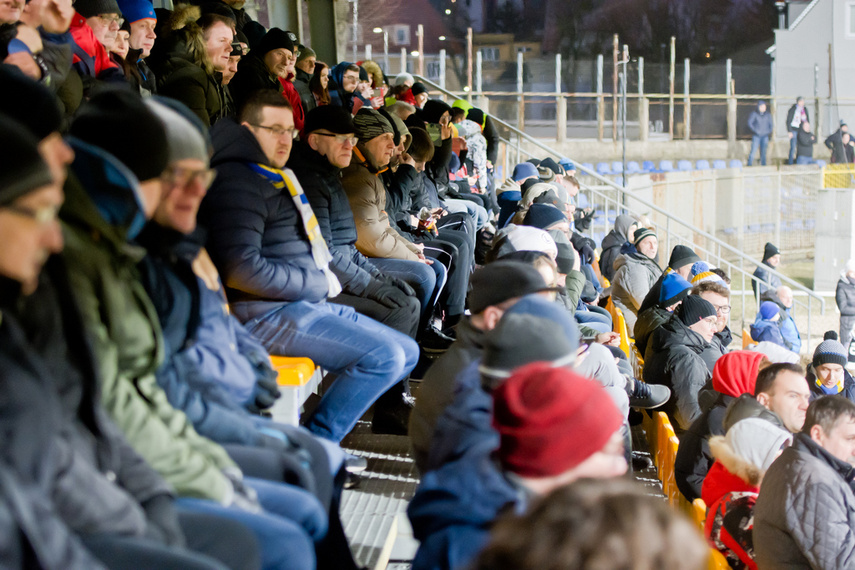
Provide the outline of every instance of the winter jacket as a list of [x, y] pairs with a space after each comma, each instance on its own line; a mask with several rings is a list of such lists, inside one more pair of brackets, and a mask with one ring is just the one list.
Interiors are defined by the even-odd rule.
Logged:
[[[184, 236], [150, 221], [136, 241], [149, 252], [140, 263], [141, 280], [155, 308], [162, 329], [164, 341], [164, 360], [157, 372], [157, 382], [165, 392], [172, 406], [184, 412], [199, 434], [221, 444], [237, 444], [249, 446], [263, 446], [263, 439], [248, 411], [233, 402], [215, 380], [206, 378], [193, 359], [185, 356], [185, 350], [196, 343], [196, 332], [200, 325], [201, 295], [201, 284], [191, 268], [191, 261], [178, 257], [176, 247]], [[223, 351], [227, 347], [221, 344]]]
[[[807, 366], [806, 377], [810, 391], [810, 401], [820, 398], [829, 394], [823, 390], [817, 378], [814, 366], [811, 364]], [[855, 402], [855, 381], [849, 372], [844, 368], [843, 386], [841, 391], [836, 393], [845, 397], [851, 401]]]
[[855, 317], [855, 282], [846, 276], [845, 271], [843, 271], [837, 283], [835, 295], [836, 303], [842, 317]]
[[[798, 129], [800, 125], [793, 126], [795, 115], [798, 109], [798, 104], [793, 104], [788, 111], [787, 115], [786, 126], [787, 130], [795, 133]], [[803, 121], [810, 121], [809, 116], [809, 111], [805, 105], [802, 109], [804, 113]]]
[[711, 377], [711, 372], [700, 355], [709, 345], [701, 335], [684, 325], [677, 317], [673, 316], [670, 320], [654, 332], [648, 344], [644, 360], [643, 377], [645, 382], [652, 384], [660, 384], [670, 387], [672, 396], [662, 409], [676, 422], [678, 429], [687, 430], [701, 413], [698, 402], [698, 392]]
[[419, 250], [392, 227], [385, 211], [386, 191], [382, 181], [359, 149], [355, 148], [350, 166], [343, 170], [341, 183], [348, 198], [356, 225], [357, 233], [356, 248], [365, 255], [369, 257], [388, 258], [418, 261]]
[[109, 52], [96, 38], [91, 28], [86, 22], [86, 18], [75, 12], [69, 29], [73, 41], [72, 50], [73, 54], [72, 65], [73, 69], [82, 76], [114, 83], [124, 83], [124, 76], [121, 70], [110, 58]]
[[490, 454], [495, 446], [483, 441], [478, 447], [472, 449], [463, 457], [423, 476], [414, 496], [407, 509], [415, 538], [421, 543], [412, 563], [412, 570], [453, 570], [466, 567], [486, 544], [492, 524], [504, 511], [513, 510], [521, 512], [527, 503], [526, 497], [502, 472], [499, 466], [491, 459]]
[[754, 523], [753, 536], [756, 561], [759, 569], [792, 570], [806, 568], [829, 570], [855, 567], [855, 496], [851, 487], [855, 472], [852, 466], [834, 457], [807, 436], [801, 433], [795, 435], [793, 445], [785, 450], [766, 472], [754, 511]]
[[[764, 301], [771, 301], [777, 304], [780, 310], [781, 317], [777, 324], [780, 330], [783, 341], [783, 347], [792, 352], [799, 354], [801, 349], [801, 337], [790, 309], [784, 305], [774, 290], [769, 289], [762, 294], [760, 298], [761, 303]], [[759, 319], [759, 313], [756, 318]]]
[[771, 135], [773, 131], [773, 120], [770, 112], [767, 111], [762, 113], [757, 109], [750, 114], [748, 121], [748, 127], [754, 135], [762, 137], [767, 137]]
[[230, 119], [222, 119], [211, 131], [215, 151], [211, 164], [219, 173], [200, 207], [199, 221], [208, 231], [207, 249], [223, 280], [230, 302], [261, 300], [281, 302], [305, 301], [314, 303], [326, 299], [329, 285], [324, 274], [315, 263], [301, 217], [290, 195], [275, 188], [271, 182], [250, 168], [250, 164], [268, 162], [256, 139], [249, 130]]
[[758, 266], [753, 274], [758, 281], [752, 279], [751, 285], [756, 297], [758, 294], [758, 286], [759, 288], [759, 296], [771, 289], [774, 293], [782, 284], [782, 283], [779, 277], [770, 273], [766, 268], [772, 268], [765, 261], [762, 265]]
[[413, 456], [417, 467], [421, 473], [427, 472], [427, 460], [435, 428], [445, 409], [453, 402], [458, 382], [458, 378], [464, 370], [481, 357], [482, 353], [485, 333], [481, 330], [474, 327], [468, 319], [464, 319], [457, 327], [457, 339], [451, 346], [427, 371], [420, 385], [418, 398], [410, 415], [408, 432], [413, 450]]
[[352, 62], [343, 61], [330, 68], [329, 75], [328, 91], [330, 96], [330, 104], [344, 108], [349, 111], [353, 112], [353, 100], [354, 96], [352, 92], [348, 92], [343, 89], [343, 76]]
[[756, 342], [769, 341], [782, 347], [787, 348], [784, 342], [779, 323], [763, 319], [758, 313], [757, 320], [750, 327], [751, 338]]
[[817, 138], [814, 133], [806, 131], [803, 125], [796, 134], [797, 140], [797, 157], [808, 158], [813, 158], [813, 146], [817, 143]]
[[615, 272], [614, 264], [616, 260], [621, 254], [621, 247], [632, 239], [627, 233], [631, 225], [638, 222], [634, 217], [626, 214], [622, 214], [615, 219], [614, 227], [604, 238], [602, 242], [602, 250], [599, 263], [601, 274], [607, 279], [612, 280]]
[[[847, 156], [847, 149], [842, 140], [843, 131], [839, 129], [825, 139], [824, 143], [827, 148], [832, 151], [831, 160], [832, 163], [846, 162]], [[850, 149], [851, 147], [851, 140], [850, 142]]]
[[704, 408], [702, 404], [702, 413], [681, 436], [674, 467], [676, 483], [682, 494], [690, 501], [701, 496], [701, 486], [713, 462], [713, 458], [709, 446], [709, 437], [719, 435], [724, 435], [726, 431], [723, 426], [725, 414], [729, 406], [744, 394], [753, 399], [754, 385], [756, 380], [754, 364], [761, 358], [757, 355], [747, 354], [729, 357], [727, 363], [729, 367], [724, 366], [725, 362], [714, 371], [711, 382], [712, 393], [716, 398]]
[[282, 90], [277, 78], [271, 75], [263, 60], [264, 54], [257, 54], [253, 52], [242, 58], [238, 65], [238, 71], [229, 83], [228, 87], [238, 110], [251, 94], [261, 89]]
[[72, 466], [63, 474], [69, 481], [61, 487], [66, 499], [56, 501], [69, 528], [83, 534], [103, 533], [158, 537], [171, 545], [184, 542], [175, 511], [171, 507], [172, 488], [134, 450], [101, 406], [101, 395], [91, 351], [85, 336], [80, 334], [84, 327], [70, 288], [61, 258], [53, 256], [43, 268], [38, 289], [19, 303], [17, 314], [30, 346], [41, 361], [44, 375], [42, 389], [45, 398], [56, 397], [59, 404], [58, 419], [74, 459]]
[[286, 98], [291, 103], [293, 119], [295, 127], [298, 131], [302, 131], [304, 126], [305, 117], [300, 94], [291, 79], [294, 76], [291, 75], [287, 78], [280, 77], [277, 79], [281, 87], [282, 96]]
[[653, 332], [668, 321], [671, 317], [672, 313], [657, 306], [655, 306], [640, 313], [634, 327], [633, 333], [633, 337], [636, 346], [641, 354], [645, 353], [648, 339]]
[[361, 296], [373, 281], [381, 277], [381, 272], [356, 248], [357, 230], [349, 200], [342, 185], [340, 169], [333, 167], [326, 158], [315, 151], [305, 143], [297, 142], [292, 149], [288, 165], [292, 167], [317, 218], [320, 229], [332, 256], [331, 269], [339, 280], [345, 293], [357, 296]]
[[7, 308], [20, 291], [20, 285], [5, 278], [0, 278], [0, 291], [3, 297], [0, 313], [0, 400], [3, 412], [0, 416], [0, 423], [4, 436], [0, 445], [3, 459], [0, 463], [0, 551], [4, 568], [40, 568], [45, 570], [103, 568], [84, 548], [59, 515], [55, 502], [57, 481], [70, 466], [73, 458], [59, 436], [61, 414], [58, 403], [51, 392], [38, 384], [48, 379], [39, 357], [28, 347], [23, 331]]
[[498, 222], [498, 228], [504, 227], [513, 215], [522, 197], [521, 186], [509, 177], [505, 182], [496, 189], [497, 201], [500, 207]]
[[222, 76], [218, 71], [210, 75], [195, 61], [195, 57], [188, 51], [185, 42], [179, 41], [167, 55], [168, 59], [162, 68], [159, 68], [157, 82], [159, 94], [182, 102], [207, 126], [211, 126], [225, 115], [225, 98], [224, 89], [221, 84]]
[[301, 69], [295, 68], [296, 76], [293, 83], [296, 90], [300, 97], [301, 104], [303, 109], [304, 116], [317, 106], [315, 98], [309, 86], [312, 76]]
[[709, 506], [704, 529], [707, 539], [727, 560], [730, 568], [756, 570], [752, 535], [754, 507], [759, 490], [761, 474], [757, 468], [737, 455], [722, 436], [713, 441], [712, 445], [717, 459], [703, 483], [702, 500]]
[[[101, 384], [103, 406], [134, 448], [180, 495], [225, 501], [232, 489], [230, 482], [221, 472], [223, 468], [236, 466], [220, 446], [198, 435], [184, 414], [174, 409], [156, 382], [155, 374], [163, 358], [163, 339], [155, 310], [140, 281], [136, 265], [143, 258], [144, 250], [127, 242], [133, 232], [138, 208], [133, 179], [122, 178], [127, 171], [114, 165], [113, 159], [87, 145], [75, 144], [75, 159], [71, 170], [86, 185], [86, 190], [71, 177], [65, 187], [66, 199], [61, 214], [64, 225], [65, 248], [63, 254], [68, 270], [68, 279], [83, 318], [85, 332], [91, 345]], [[109, 202], [101, 197], [101, 193], [111, 196]]]
[[654, 260], [641, 253], [631, 253], [622, 255], [616, 259], [614, 264], [615, 272], [612, 282], [612, 297], [615, 304], [621, 308], [625, 308], [624, 315], [627, 320], [627, 327], [633, 330], [638, 312], [646, 295], [662, 273], [662, 269], [658, 266]]

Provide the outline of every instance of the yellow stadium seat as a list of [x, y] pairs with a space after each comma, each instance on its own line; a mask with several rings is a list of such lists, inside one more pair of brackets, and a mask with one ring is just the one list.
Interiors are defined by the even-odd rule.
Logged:
[[726, 559], [722, 553], [717, 550], [711, 549], [711, 554], [709, 563], [708, 568], [710, 570], [730, 570], [730, 567]]
[[702, 533], [704, 532], [704, 528], [707, 508], [704, 501], [698, 497], [691, 503], [692, 509], [692, 518], [699, 527]]
[[275, 356], [271, 355], [270, 359], [273, 369], [277, 371], [277, 382], [279, 386], [302, 386], [308, 383], [315, 371], [315, 365], [311, 359], [302, 357], [293, 357]]
[[616, 318], [614, 322], [614, 330], [620, 334], [620, 348], [629, 359], [631, 354], [630, 343], [632, 340], [628, 332], [626, 322], [621, 309], [616, 308]]
[[743, 328], [742, 335], [742, 349], [744, 350], [750, 345], [756, 342], [751, 338], [750, 331], [747, 329]]

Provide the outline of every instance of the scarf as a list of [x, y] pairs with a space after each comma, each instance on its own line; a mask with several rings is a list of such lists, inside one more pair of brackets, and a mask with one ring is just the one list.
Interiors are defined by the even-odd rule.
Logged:
[[249, 163], [250, 168], [268, 180], [278, 189], [287, 188], [300, 215], [310, 243], [312, 254], [316, 267], [325, 274], [328, 284], [328, 297], [336, 297], [342, 290], [341, 284], [329, 268], [332, 257], [320, 230], [318, 222], [304, 193], [302, 188], [290, 169], [282, 170], [260, 164]]

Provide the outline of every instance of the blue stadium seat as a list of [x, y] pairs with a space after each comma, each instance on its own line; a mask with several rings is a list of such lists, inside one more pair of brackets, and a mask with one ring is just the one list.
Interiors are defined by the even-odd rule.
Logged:
[[628, 174], [632, 174], [641, 172], [641, 168], [637, 161], [631, 161], [627, 163], [627, 172]]
[[815, 164], [821, 167], [824, 167], [827, 163], [826, 161], [821, 159], [817, 159], [816, 161], [815, 159]]
[[617, 161], [613, 161], [611, 165], [611, 170], [613, 174], [618, 174], [623, 173], [623, 166], [622, 162]]
[[682, 160], [678, 161], [677, 166], [678, 171], [691, 171], [693, 168], [691, 161], [687, 160]]
[[713, 169], [726, 169], [727, 165], [725, 161], [723, 160], [714, 160], [712, 165]]
[[656, 168], [654, 162], [649, 160], [645, 160], [642, 164], [642, 168], [643, 172], [655, 172]]
[[602, 162], [596, 164], [596, 172], [601, 175], [606, 175], [610, 174], [610, 169], [608, 163]]
[[701, 159], [696, 162], [696, 169], [699, 170], [709, 170], [710, 168], [710, 162], [704, 159]]
[[659, 170], [663, 172], [673, 172], [674, 170], [673, 164], [672, 161], [668, 160], [662, 160], [659, 164]]
[[729, 163], [729, 168], [736, 168], [740, 169], [744, 166], [743, 165], [741, 161], [737, 159], [731, 159]]
[[581, 167], [587, 169], [591, 171], [594, 171], [595, 169], [594, 165], [591, 163], [586, 162], [581, 164]]

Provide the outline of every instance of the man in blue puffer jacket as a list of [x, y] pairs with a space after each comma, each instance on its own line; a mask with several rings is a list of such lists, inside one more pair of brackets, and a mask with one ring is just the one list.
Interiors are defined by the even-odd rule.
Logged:
[[[273, 91], [256, 93], [245, 105], [239, 121], [222, 120], [211, 131], [215, 152], [211, 162], [219, 174], [201, 206], [199, 222], [209, 230], [207, 248], [224, 281], [233, 312], [272, 354], [306, 356], [337, 377], [305, 424], [315, 434], [337, 442], [346, 435], [377, 398], [411, 371], [418, 359], [418, 347], [413, 340], [346, 307], [325, 302], [341, 290], [341, 284], [328, 267], [331, 258], [307, 199], [290, 171], [282, 170], [290, 154], [294, 123], [289, 103]], [[394, 285], [383, 286], [375, 293], [379, 301], [408, 303], [407, 295]]]

